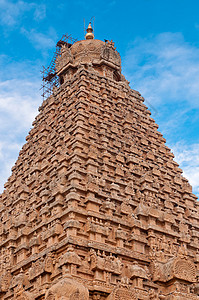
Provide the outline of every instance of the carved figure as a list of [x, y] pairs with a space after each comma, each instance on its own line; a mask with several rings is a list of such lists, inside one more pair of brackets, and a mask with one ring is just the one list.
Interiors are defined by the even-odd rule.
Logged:
[[10, 271], [6, 271], [8, 272], [4, 272], [0, 277], [0, 292], [6, 292], [8, 290], [12, 277]]
[[153, 280], [155, 281], [166, 282], [174, 278], [176, 278], [184, 280], [188, 282], [195, 282], [196, 276], [196, 269], [194, 263], [189, 260], [188, 260], [176, 258], [175, 259], [171, 259], [167, 262], [165, 263], [158, 262], [153, 261], [151, 264], [151, 271], [153, 276]]
[[59, 299], [66, 300], [89, 300], [89, 294], [88, 289], [68, 275], [69, 276], [65, 276], [65, 278], [60, 281], [52, 286], [46, 293], [45, 298], [45, 300], [61, 300]]
[[118, 287], [120, 288], [115, 288], [112, 292], [107, 298], [107, 300], [136, 300], [137, 298], [134, 290], [129, 290], [128, 288]]

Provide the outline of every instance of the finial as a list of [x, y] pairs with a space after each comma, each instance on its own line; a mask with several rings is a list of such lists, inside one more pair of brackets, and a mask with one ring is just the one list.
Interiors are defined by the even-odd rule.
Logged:
[[94, 39], [93, 28], [92, 30], [91, 22], [90, 22], [87, 29], [86, 28], [87, 33], [85, 37], [87, 39]]

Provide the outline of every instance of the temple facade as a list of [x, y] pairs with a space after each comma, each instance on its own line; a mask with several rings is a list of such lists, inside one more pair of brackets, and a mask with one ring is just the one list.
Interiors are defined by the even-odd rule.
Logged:
[[56, 71], [60, 84], [54, 87], [53, 92], [42, 104], [35, 120], [10, 176], [0, 197], [0, 299], [35, 300], [186, 300], [199, 300], [199, 203], [189, 183], [182, 175], [182, 171], [174, 160], [174, 155], [166, 145], [164, 139], [146, 106], [140, 93], [130, 88], [128, 82], [121, 73], [121, 59], [112, 41], [103, 42], [94, 38], [92, 27], [89, 25], [85, 40], [75, 42], [74, 44], [62, 43], [60, 53], [56, 59]]

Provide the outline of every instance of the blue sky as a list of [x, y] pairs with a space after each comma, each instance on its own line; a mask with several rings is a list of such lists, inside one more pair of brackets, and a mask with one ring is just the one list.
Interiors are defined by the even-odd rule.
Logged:
[[148, 0], [98, 1], [94, 0], [82, 1], [53, 0], [43, 1], [22, 1], [0, 0], [0, 191], [1, 191], [22, 146], [25, 142], [25, 137], [30, 129], [38, 108], [42, 101], [40, 94], [41, 76], [40, 71], [43, 65], [47, 67], [52, 57], [56, 42], [66, 33], [71, 34], [73, 38], [80, 40], [84, 38], [83, 21], [84, 17], [87, 25], [91, 17], [95, 15], [95, 38], [100, 39], [112, 39], [121, 55], [122, 61], [123, 73], [130, 82], [132, 88], [140, 91], [146, 100], [146, 104], [152, 112], [152, 116], [159, 125], [159, 129], [167, 140], [167, 144], [175, 154], [176, 160], [193, 186], [193, 191], [199, 196], [199, 55], [199, 0]]

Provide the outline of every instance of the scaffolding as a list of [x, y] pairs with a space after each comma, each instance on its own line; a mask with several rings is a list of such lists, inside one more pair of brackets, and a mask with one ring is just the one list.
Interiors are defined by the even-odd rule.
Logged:
[[52, 59], [50, 64], [46, 69], [43, 65], [42, 69], [41, 74], [42, 72], [42, 85], [41, 90], [42, 88], [42, 96], [44, 101], [47, 98], [52, 94], [53, 90], [54, 87], [58, 87], [60, 85], [59, 78], [57, 75], [56, 68], [56, 61], [57, 57], [61, 55], [61, 49], [63, 45], [64, 45], [69, 48], [73, 45], [72, 44], [76, 42], [77, 40], [72, 38], [71, 35], [65, 34], [67, 35], [63, 35], [61, 39], [57, 42], [56, 47], [56, 51], [55, 51]]

